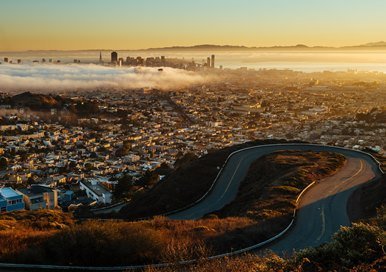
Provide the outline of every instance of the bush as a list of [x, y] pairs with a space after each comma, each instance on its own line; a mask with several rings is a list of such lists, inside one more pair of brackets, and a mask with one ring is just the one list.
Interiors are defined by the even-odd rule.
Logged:
[[306, 249], [301, 251], [296, 254], [295, 259], [297, 263], [301, 263], [305, 258], [324, 265], [326, 269], [331, 269], [334, 267], [352, 267], [361, 263], [370, 263], [383, 255], [381, 240], [381, 235], [382, 231], [376, 226], [372, 226], [364, 223], [355, 223], [350, 227], [342, 227], [333, 237], [331, 242], [315, 248]]
[[135, 224], [126, 223], [89, 221], [63, 231], [59, 232], [46, 242], [44, 246], [50, 263], [68, 264], [77, 265], [118, 265], [148, 263], [159, 261], [160, 254], [167, 244], [167, 239], [163, 236], [161, 232]]

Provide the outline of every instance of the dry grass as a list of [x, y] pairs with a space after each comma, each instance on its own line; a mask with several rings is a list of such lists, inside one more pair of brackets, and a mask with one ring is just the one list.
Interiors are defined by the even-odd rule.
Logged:
[[[31, 229], [25, 228], [21, 229], [17, 229], [13, 229], [0, 231], [0, 260], [17, 260], [17, 262], [22, 262], [30, 260], [31, 256], [36, 262], [43, 261], [35, 255], [35, 249], [41, 246], [43, 242], [51, 237], [56, 232], [51, 230], [49, 231], [38, 231]], [[17, 259], [14, 257], [17, 256]]]
[[201, 260], [196, 263], [187, 265], [176, 265], [164, 268], [147, 268], [144, 272], [215, 272], [219, 271], [228, 272], [282, 272], [286, 271], [301, 272], [328, 271], [359, 272], [376, 272], [385, 271], [386, 263], [386, 259], [384, 251], [385, 243], [385, 232], [386, 206], [381, 206], [376, 217], [369, 220], [370, 225], [361, 223], [348, 227], [342, 227], [340, 231], [334, 235], [332, 241], [316, 248], [310, 248], [296, 253], [290, 258], [282, 258], [274, 254], [268, 252], [264, 256], [260, 256], [249, 254], [239, 256], [222, 258], [213, 260]]
[[[91, 220], [76, 223], [69, 215], [58, 211], [38, 211], [34, 212], [21, 212], [5, 214], [0, 217], [0, 261], [7, 262], [44, 263], [67, 265], [120, 265], [165, 262], [174, 262], [191, 259], [198, 259], [213, 254], [209, 240], [221, 247], [221, 237], [230, 231], [253, 224], [252, 220], [246, 218], [208, 219], [193, 221], [176, 221], [161, 217], [157, 217], [152, 220], [136, 222], [110, 221], [103, 221]], [[46, 216], [57, 219], [48, 224], [43, 220], [43, 224], [37, 224], [35, 220]]]
[[[280, 263], [285, 262], [278, 257], [273, 255], [269, 257], [265, 258], [261, 258], [255, 255], [244, 255], [236, 258], [224, 258], [208, 261], [200, 261], [194, 264], [188, 265], [177, 265], [169, 267], [159, 269], [150, 267], [144, 270], [147, 272], [246, 272], [269, 271], [281, 271], [279, 270], [274, 270], [270, 268], [274, 262]], [[278, 265], [278, 267], [282, 265]]]
[[42, 230], [61, 229], [73, 225], [74, 221], [72, 215], [68, 213], [64, 213], [60, 211], [56, 210], [41, 210], [39, 211], [18, 211], [10, 213], [0, 214], [0, 230], [16, 227], [20, 229], [23, 228], [30, 228], [34, 230]]
[[[251, 179], [246, 181], [242, 187], [235, 203], [218, 214], [224, 218], [212, 215], [200, 220], [170, 220], [164, 217], [156, 217], [150, 220], [134, 222], [89, 220], [84, 222], [77, 222], [68, 214], [56, 211], [18, 212], [0, 215], [0, 261], [9, 262], [42, 263], [69, 265], [120, 265], [167, 262], [177, 262], [182, 260], [197, 259], [242, 248], [268, 238], [277, 233], [277, 229], [287, 220], [288, 212], [293, 209], [293, 202], [300, 190], [310, 182], [310, 173], [316, 169], [315, 165], [323, 165], [326, 154], [314, 157], [309, 154], [303, 156], [294, 153], [285, 155], [277, 154], [258, 164], [260, 168], [257, 172], [270, 178], [261, 183]], [[241, 262], [233, 259], [212, 261], [213, 270], [205, 270], [206, 264], [198, 263], [184, 271], [221, 271], [220, 267], [224, 271], [251, 271], [251, 266], [256, 268], [266, 265], [255, 261], [255, 257], [248, 256]], [[311, 177], [318, 178], [335, 169], [326, 162], [326, 171]], [[256, 172], [255, 167], [250, 170]], [[272, 171], [273, 166], [277, 171]]]

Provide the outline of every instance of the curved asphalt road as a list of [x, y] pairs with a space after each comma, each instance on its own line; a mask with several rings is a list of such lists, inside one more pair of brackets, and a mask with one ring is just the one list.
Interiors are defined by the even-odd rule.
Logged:
[[[267, 145], [241, 150], [230, 157], [223, 169], [212, 191], [201, 201], [192, 207], [169, 216], [173, 219], [197, 219], [207, 214], [220, 209], [235, 199], [240, 183], [245, 177], [251, 163], [262, 156], [280, 150], [329, 151], [339, 153], [347, 157], [347, 162], [343, 168], [334, 175], [319, 182], [308, 190], [301, 198], [296, 217], [296, 223], [284, 237], [268, 247], [279, 254], [290, 253], [294, 249], [299, 249], [318, 245], [329, 240], [333, 234], [342, 226], [351, 225], [347, 213], [347, 202], [350, 195], [358, 186], [382, 175], [377, 164], [366, 154], [351, 150], [327, 146], [300, 144], [286, 144], [284, 145]], [[143, 269], [144, 266], [110, 267], [85, 267], [19, 264], [0, 264], [1, 269], [6, 268], [19, 268], [23, 271], [27, 268], [65, 270], [69, 269], [86, 270], [112, 270]]]
[[342, 226], [351, 225], [347, 213], [347, 202], [350, 195], [358, 186], [382, 175], [377, 164], [368, 156], [363, 153], [336, 147], [305, 144], [286, 144], [284, 145], [268, 145], [255, 147], [241, 151], [231, 156], [222, 171], [212, 191], [203, 200], [192, 207], [169, 216], [169, 218], [182, 220], [191, 219], [198, 219], [209, 213], [219, 210], [235, 199], [240, 184], [244, 179], [252, 162], [262, 156], [279, 150], [330, 151], [344, 155], [347, 159], [345, 166], [334, 175], [325, 179], [312, 187], [301, 198], [295, 224], [284, 238], [272, 244], [269, 248], [278, 253], [288, 253], [295, 249], [300, 249], [318, 245], [329, 240], [334, 233]]

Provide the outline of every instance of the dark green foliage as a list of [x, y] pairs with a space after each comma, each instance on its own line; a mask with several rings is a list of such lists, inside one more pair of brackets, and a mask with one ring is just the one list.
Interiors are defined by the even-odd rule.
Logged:
[[113, 194], [116, 199], [120, 199], [121, 198], [130, 191], [130, 189], [132, 186], [132, 179], [130, 176], [126, 175], [122, 177], [122, 178], [118, 180], [118, 182], [113, 191]]
[[8, 161], [7, 158], [3, 157], [0, 157], [0, 170], [4, 170], [7, 169], [8, 165]]
[[331, 242], [328, 243], [315, 248], [306, 249], [297, 253], [296, 258], [297, 262], [305, 258], [321, 264], [326, 269], [331, 269], [338, 266], [349, 268], [362, 263], [368, 263], [382, 256], [383, 255], [381, 239], [381, 234], [382, 232], [380, 228], [376, 226], [372, 226], [364, 223], [354, 223], [352, 227], [342, 227], [334, 236]]

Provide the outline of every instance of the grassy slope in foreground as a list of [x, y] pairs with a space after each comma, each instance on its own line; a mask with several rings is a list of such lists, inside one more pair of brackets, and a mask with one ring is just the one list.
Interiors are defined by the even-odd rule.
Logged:
[[[172, 272], [176, 271], [191, 272], [207, 272], [218, 271], [241, 272], [287, 271], [300, 272], [329, 271], [358, 272], [378, 272], [385, 271], [386, 265], [386, 258], [385, 254], [386, 240], [386, 174], [378, 181], [376, 186], [372, 186], [363, 190], [358, 190], [359, 198], [359, 206], [363, 207], [371, 203], [373, 210], [369, 212], [367, 208], [364, 208], [363, 214], [367, 219], [361, 220], [349, 227], [342, 227], [340, 231], [334, 235], [333, 239], [328, 243], [315, 248], [310, 248], [297, 252], [292, 256], [288, 258], [282, 258], [274, 254], [267, 254], [263, 257], [248, 254], [231, 258], [225, 258], [208, 261], [205, 260], [188, 266], [177, 266], [161, 269], [149, 268], [145, 272]], [[373, 206], [374, 203], [381, 203], [376, 207]]]
[[[259, 241], [266, 236], [268, 227], [258, 220], [263, 219], [252, 216], [245, 211], [235, 216], [220, 218], [209, 218], [198, 220], [175, 221], [160, 217], [145, 221], [135, 222], [95, 221], [77, 222], [68, 215], [57, 211], [44, 211], [30, 212], [26, 211], [0, 215], [0, 261], [5, 262], [73, 265], [109, 265], [113, 266], [120, 265], [172, 262], [184, 259], [191, 259], [225, 252], [242, 247], [248, 246]], [[303, 153], [287, 152], [285, 156], [278, 154], [268, 156], [266, 161], [262, 160], [255, 166], [264, 171], [263, 176], [268, 175], [271, 170], [285, 168], [295, 176], [297, 171], [306, 175], [306, 171], [313, 171], [316, 163], [328, 167], [332, 155], [334, 159], [336, 154], [307, 152]], [[260, 189], [268, 193], [273, 182], [279, 182], [278, 176], [271, 178], [265, 187], [256, 186], [256, 195]], [[288, 204], [289, 210], [293, 208], [291, 202], [296, 198], [296, 194], [290, 194]], [[224, 209], [221, 213], [233, 212], [232, 205]], [[304, 159], [315, 160], [311, 165]], [[251, 205], [258, 202], [260, 198], [256, 197]], [[278, 214], [265, 213], [271, 218]], [[274, 200], [269, 200], [273, 203], [272, 209], [276, 208]], [[285, 162], [293, 166], [284, 167]], [[281, 169], [280, 176], [285, 172]], [[243, 193], [239, 197], [243, 198]]]
[[301, 272], [330, 271], [353, 272], [378, 272], [385, 271], [386, 263], [386, 259], [384, 250], [386, 239], [386, 205], [380, 207], [376, 216], [364, 222], [355, 223], [350, 227], [342, 227], [334, 236], [331, 242], [320, 246], [316, 248], [310, 248], [296, 253], [289, 258], [282, 258], [274, 254], [267, 254], [263, 257], [256, 255], [252, 255], [248, 254], [231, 258], [222, 258], [209, 261], [204, 260], [197, 263], [185, 266], [179, 265], [162, 269], [150, 268], [146, 269], [145, 272], [209, 272], [216, 271], [239, 272], [264, 272], [283, 271]]

